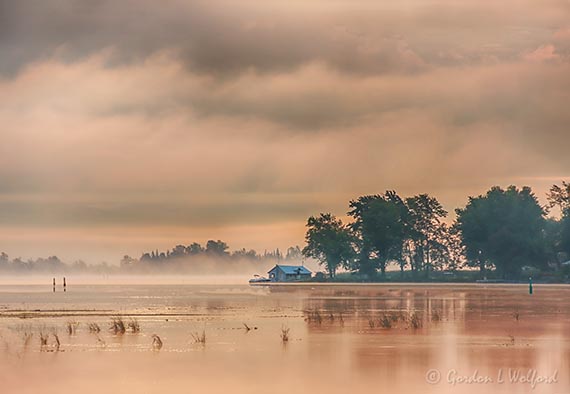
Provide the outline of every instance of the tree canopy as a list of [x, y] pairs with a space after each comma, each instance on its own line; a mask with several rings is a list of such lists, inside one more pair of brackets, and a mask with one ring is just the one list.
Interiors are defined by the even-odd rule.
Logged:
[[553, 245], [554, 251], [557, 255], [562, 254], [562, 259], [570, 259], [570, 183], [562, 181], [562, 185], [553, 185], [547, 195], [550, 208], [557, 207], [561, 213], [561, 220], [553, 225], [558, 227], [554, 231], [557, 236], [554, 240]]
[[373, 276], [378, 268], [384, 275], [387, 263], [391, 260], [399, 259], [406, 234], [408, 212], [402, 199], [393, 191], [388, 191], [383, 195], [366, 195], [349, 202], [350, 211], [347, 213], [354, 218], [351, 228], [355, 234], [358, 241], [359, 257], [357, 265], [360, 272], [368, 276]]
[[476, 261], [483, 267], [494, 265], [503, 278], [516, 278], [523, 266], [545, 266], [545, 261], [543, 234], [546, 213], [529, 187], [518, 188], [514, 186], [510, 186], [505, 190], [499, 187], [493, 187], [484, 195], [476, 197], [470, 197], [467, 206], [456, 211], [458, 227], [462, 235], [462, 241], [465, 247], [467, 258], [472, 261]]
[[326, 272], [332, 277], [334, 277], [339, 267], [347, 267], [354, 257], [353, 238], [349, 228], [344, 225], [341, 220], [329, 213], [322, 213], [317, 217], [312, 216], [307, 220], [306, 245], [302, 252], [304, 256], [314, 258], [322, 265], [324, 265]]

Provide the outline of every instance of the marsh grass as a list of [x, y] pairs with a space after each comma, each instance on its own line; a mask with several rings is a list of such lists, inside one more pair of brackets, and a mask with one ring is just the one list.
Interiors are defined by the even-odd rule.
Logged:
[[131, 318], [128, 323], [128, 327], [131, 331], [133, 333], [139, 333], [141, 330], [140, 324], [136, 318]]
[[152, 337], [153, 341], [152, 342], [152, 346], [154, 350], [160, 350], [163, 346], [163, 342], [159, 336], [155, 334], [153, 334]]
[[23, 344], [24, 348], [26, 348], [30, 345], [29, 344], [33, 337], [33, 333], [31, 332], [26, 331], [23, 335]]
[[256, 326], [250, 327], [249, 325], [244, 322], [243, 324], [246, 331], [247, 332], [248, 332], [253, 329], [253, 330], [257, 330], [259, 328]]
[[290, 328], [283, 326], [282, 326], [280, 335], [283, 343], [285, 343], [289, 341], [289, 338]]
[[314, 323], [319, 325], [322, 324], [322, 320], [323, 320], [321, 313], [319, 310], [315, 309], [316, 310], [312, 310], [306, 311], [307, 315], [306, 319], [305, 320], [310, 323]]
[[100, 333], [101, 331], [101, 330], [100, 326], [96, 323], [91, 322], [89, 323], [88, 324], [88, 328], [90, 333]]
[[106, 343], [98, 334], [97, 336], [97, 345], [101, 347], [106, 347]]
[[61, 343], [57, 334], [56, 333], [52, 333], [52, 334], [54, 338], [55, 350], [57, 353], [60, 349]]
[[40, 348], [42, 349], [46, 347], [48, 343], [49, 335], [45, 333], [42, 331], [39, 332], [40, 344]]
[[196, 343], [204, 345], [206, 344], [206, 334], [204, 329], [201, 333], [191, 333], [191, 335], [194, 341], [194, 343]]
[[121, 335], [125, 333], [126, 331], [126, 326], [124, 321], [121, 316], [118, 316], [113, 318], [112, 317], [110, 330], [115, 334], [117, 335]]
[[79, 323], [75, 321], [68, 321], [66, 324], [66, 328], [68, 335], [75, 335], [78, 327], [79, 325]]

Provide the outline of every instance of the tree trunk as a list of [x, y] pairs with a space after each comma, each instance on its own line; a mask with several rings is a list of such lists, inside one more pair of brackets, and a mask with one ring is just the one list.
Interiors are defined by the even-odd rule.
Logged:
[[426, 240], [426, 246], [425, 273], [426, 278], [429, 278], [429, 272], [431, 267], [430, 252], [430, 241], [428, 237]]
[[335, 264], [329, 264], [328, 267], [329, 275], [331, 279], [335, 278], [336, 274]]
[[360, 264], [359, 269], [359, 273], [365, 277], [368, 279], [366, 280], [371, 280], [374, 276], [374, 268], [370, 259], [364, 252], [361, 256], [359, 263]]
[[485, 261], [480, 258], [479, 259], [479, 265], [481, 278], [483, 279], [487, 276], [486, 275]]

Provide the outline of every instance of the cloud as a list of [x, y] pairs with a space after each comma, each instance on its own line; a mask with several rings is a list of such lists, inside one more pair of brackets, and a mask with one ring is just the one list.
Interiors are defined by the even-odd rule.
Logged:
[[4, 52], [0, 63], [0, 71], [13, 74], [29, 63], [50, 57], [57, 52], [65, 61], [76, 61], [109, 48], [113, 50], [113, 57], [109, 59], [109, 66], [139, 62], [156, 53], [168, 50], [176, 52], [188, 69], [227, 78], [251, 70], [258, 72], [278, 72], [289, 71], [309, 63], [319, 62], [342, 72], [372, 74], [419, 72], [435, 65], [461, 65], [510, 59], [540, 44], [566, 21], [564, 1], [554, 0], [541, 2], [510, 0], [499, 3], [482, 2], [412, 1], [398, 5], [364, 0], [356, 1], [273, 1], [269, 2], [220, 0], [214, 3], [200, 0], [158, 2], [147, 0], [108, 0], [95, 2], [83, 0], [34, 0], [0, 1], [0, 43]]
[[[238, 78], [222, 82], [215, 78], [189, 72], [176, 58], [166, 54], [154, 57], [141, 64], [106, 68], [107, 55], [101, 54], [73, 64], [49, 61], [30, 67], [16, 79], [3, 81], [0, 117], [4, 126], [2, 153], [3, 190], [94, 191], [100, 190], [186, 192], [206, 191], [257, 192], [302, 192], [308, 190], [349, 190], [356, 182], [362, 189], [370, 179], [358, 166], [366, 166], [384, 177], [393, 177], [407, 183], [406, 170], [411, 168], [410, 183], [433, 154], [438, 156], [438, 165], [445, 167], [450, 153], [485, 133], [510, 142], [503, 150], [528, 149], [546, 156], [560, 150], [566, 140], [567, 113], [561, 109], [569, 90], [568, 64], [511, 64], [465, 68], [445, 68], [404, 76], [348, 76], [316, 63], [290, 73], [272, 74], [247, 73]], [[392, 176], [385, 165], [387, 161], [395, 164]], [[501, 172], [501, 163], [496, 163], [492, 171]], [[328, 178], [329, 167], [336, 176]]]
[[547, 44], [540, 47], [535, 50], [524, 55], [523, 58], [528, 61], [538, 62], [549, 61], [555, 60], [560, 58], [560, 55], [556, 51], [555, 46], [551, 44]]
[[[404, 6], [365, 1], [301, 2], [187, 2], [115, 1], [91, 2], [64, 0], [0, 2], [0, 44], [2, 48], [0, 87], [0, 234], [17, 234], [6, 244], [13, 249], [25, 245], [27, 228], [30, 232], [29, 244], [38, 241], [49, 255], [49, 239], [37, 235], [44, 231], [68, 238], [73, 231], [87, 234], [80, 244], [95, 251], [97, 242], [120, 227], [136, 246], [169, 246], [163, 233], [218, 238], [225, 236], [234, 247], [282, 247], [301, 243], [306, 216], [327, 210], [343, 216], [349, 198], [395, 188], [405, 196], [426, 191], [437, 195], [450, 211], [492, 185], [570, 175], [570, 160], [567, 156], [570, 90], [570, 63], [563, 4], [559, 1], [485, 2], [410, 1]], [[119, 241], [112, 247], [114, 255], [121, 256]], [[271, 244], [270, 232], [281, 234]], [[57, 243], [63, 251], [70, 241]]]

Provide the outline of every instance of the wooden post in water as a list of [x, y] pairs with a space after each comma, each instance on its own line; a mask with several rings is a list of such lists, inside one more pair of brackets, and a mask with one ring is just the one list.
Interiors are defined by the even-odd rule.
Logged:
[[53, 278], [53, 292], [57, 291], [56, 290], [56, 280], [57, 279]]
[[64, 276], [63, 281], [63, 291], [66, 292], [66, 279]]
[[533, 290], [532, 277], [529, 277], [529, 294], [531, 295], [533, 294]]

